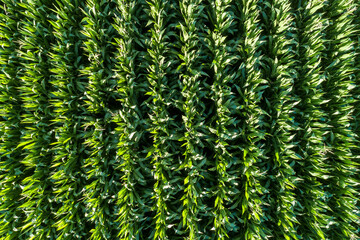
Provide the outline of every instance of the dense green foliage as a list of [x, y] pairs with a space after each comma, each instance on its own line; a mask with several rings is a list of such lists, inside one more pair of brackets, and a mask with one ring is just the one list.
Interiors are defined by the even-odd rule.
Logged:
[[353, 240], [360, 238], [360, 2], [355, 0], [56, 0], [0, 0], [0, 240], [43, 239], [135, 239], [196, 239]]

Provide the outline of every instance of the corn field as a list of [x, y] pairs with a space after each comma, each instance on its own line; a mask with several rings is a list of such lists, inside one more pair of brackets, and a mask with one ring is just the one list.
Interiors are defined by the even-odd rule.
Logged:
[[194, 240], [260, 240], [360, 240], [360, 2], [356, 0], [53, 0], [0, 0], [0, 240], [86, 239], [97, 240], [185, 239]]

